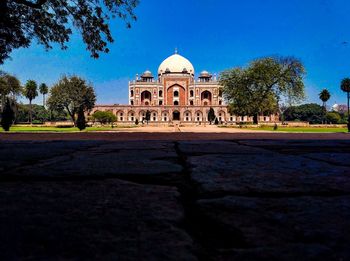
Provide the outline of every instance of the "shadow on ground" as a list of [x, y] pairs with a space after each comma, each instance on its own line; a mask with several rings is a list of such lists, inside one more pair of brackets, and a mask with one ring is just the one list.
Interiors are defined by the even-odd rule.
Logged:
[[28, 259], [33, 260], [91, 259], [108, 260], [332, 260], [350, 260], [348, 244], [350, 240], [350, 140], [273, 140], [233, 139], [235, 140], [170, 141], [2, 141], [0, 148], [0, 260]]

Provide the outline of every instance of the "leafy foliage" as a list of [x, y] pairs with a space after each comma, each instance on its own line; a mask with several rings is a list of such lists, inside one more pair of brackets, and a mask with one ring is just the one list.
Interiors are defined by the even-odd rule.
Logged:
[[39, 89], [40, 92], [43, 96], [43, 106], [45, 106], [45, 95], [48, 94], [49, 89], [47, 85], [45, 83], [41, 83], [43, 84], [40, 84]]
[[75, 1], [67, 0], [0, 0], [0, 7], [1, 12], [0, 19], [0, 32], [1, 36], [0, 47], [0, 65], [5, 61], [13, 50], [23, 47], [28, 47], [34, 39], [36, 40], [47, 49], [51, 49], [53, 43], [59, 44], [62, 49], [67, 49], [66, 44], [69, 40], [74, 28], [81, 34], [87, 49], [91, 54], [92, 57], [98, 58], [100, 52], [108, 53], [107, 43], [111, 43], [114, 41], [108, 24], [111, 18], [119, 17], [125, 21], [129, 28], [132, 20], [136, 20], [133, 10], [138, 4], [139, 0], [79, 0]]
[[345, 92], [350, 92], [350, 78], [344, 78], [341, 83], [341, 90]]
[[317, 104], [305, 104], [298, 106], [292, 106], [287, 109], [284, 113], [285, 120], [288, 121], [304, 121], [308, 122], [312, 124], [318, 124], [322, 123], [322, 121], [324, 113], [323, 107]]
[[101, 123], [102, 124], [112, 123], [116, 121], [117, 119], [117, 118], [112, 112], [108, 111], [96, 111], [92, 116], [93, 120], [94, 120]]
[[23, 93], [23, 94], [30, 102], [38, 96], [37, 85], [37, 83], [33, 80], [28, 80], [24, 88]]
[[245, 115], [252, 116], [256, 116], [260, 114], [270, 114], [278, 111], [278, 104], [281, 99], [286, 99], [290, 104], [302, 100], [305, 96], [303, 78], [305, 74], [305, 69], [300, 61], [292, 57], [278, 58], [269, 57], [252, 61], [247, 68], [236, 68], [225, 71], [220, 75], [220, 83], [223, 87], [224, 96], [228, 100], [230, 112], [241, 116]]
[[68, 113], [75, 125], [77, 124], [76, 119], [76, 114], [81, 110], [84, 112], [91, 110], [94, 106], [96, 101], [96, 96], [93, 88], [91, 85], [87, 84], [85, 80], [76, 76], [68, 77], [64, 76], [61, 80], [50, 89], [50, 95], [47, 102], [48, 105], [51, 110], [61, 111], [64, 110]]
[[37, 86], [36, 82], [32, 80], [28, 80], [23, 91], [23, 95], [29, 100], [30, 107], [29, 118], [29, 122], [32, 123], [32, 100], [36, 98], [35, 97], [39, 96], [38, 95]]
[[1, 124], [2, 128], [6, 131], [9, 131], [11, 126], [13, 123], [15, 116], [14, 107], [14, 103], [11, 99], [7, 98], [5, 103], [4, 108], [1, 114]]
[[20, 82], [16, 77], [1, 71], [0, 72], [0, 96], [1, 108], [4, 106], [7, 98], [10, 94], [11, 95], [13, 99], [16, 96], [20, 95], [22, 91], [22, 88]]
[[326, 89], [324, 89], [320, 92], [319, 97], [320, 99], [323, 103], [325, 106], [325, 103], [329, 100], [331, 96], [330, 92]]
[[[46, 121], [66, 121], [67, 119], [67, 114], [63, 111], [57, 111], [47, 110], [44, 106], [35, 104], [32, 104], [32, 116], [33, 122], [38, 122], [42, 123]], [[19, 123], [22, 122], [27, 122], [29, 117], [30, 107], [29, 105], [25, 104], [17, 104], [15, 122]]]
[[326, 122], [329, 123], [334, 124], [338, 124], [342, 123], [342, 118], [340, 114], [336, 112], [328, 112], [326, 115]]

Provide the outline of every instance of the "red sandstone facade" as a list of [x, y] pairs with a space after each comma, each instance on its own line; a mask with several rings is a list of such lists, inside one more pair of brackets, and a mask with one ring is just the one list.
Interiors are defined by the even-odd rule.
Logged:
[[[150, 71], [145, 71], [139, 79], [138, 75], [134, 81], [129, 82], [129, 105], [98, 105], [93, 109], [91, 113], [98, 111], [112, 111], [117, 117], [118, 123], [133, 124], [138, 119], [141, 123], [146, 116], [148, 110], [151, 114], [150, 123], [165, 124], [170, 124], [174, 122], [181, 122], [181, 124], [202, 124], [207, 122], [207, 116], [210, 108], [213, 108], [218, 121], [222, 124], [234, 124], [240, 122], [252, 122], [252, 117], [238, 117], [229, 114], [223, 98], [221, 89], [216, 77], [206, 71], [202, 71], [196, 80], [194, 68], [187, 59], [176, 53], [163, 61], [158, 70], [158, 77], [156, 80]], [[260, 122], [275, 122], [275, 116], [260, 117]]]

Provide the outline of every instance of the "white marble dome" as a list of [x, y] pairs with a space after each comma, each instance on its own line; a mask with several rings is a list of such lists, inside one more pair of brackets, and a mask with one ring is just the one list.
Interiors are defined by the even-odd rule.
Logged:
[[194, 68], [192, 64], [189, 60], [182, 56], [178, 54], [174, 54], [164, 60], [161, 64], [158, 69], [158, 75], [160, 75], [166, 73], [181, 73], [185, 71], [186, 71], [192, 75], [194, 75]]

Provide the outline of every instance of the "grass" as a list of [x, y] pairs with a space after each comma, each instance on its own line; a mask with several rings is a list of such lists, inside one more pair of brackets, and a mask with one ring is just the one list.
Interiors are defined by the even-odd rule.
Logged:
[[[79, 132], [79, 129], [75, 127], [63, 128], [53, 127], [33, 126], [13, 126], [10, 128], [10, 132], [58, 132], [62, 133], [67, 132]], [[110, 127], [89, 127], [82, 132], [108, 131], [110, 131], [120, 129], [133, 128], [136, 126], [114, 126], [114, 128]], [[0, 132], [4, 132], [5, 131], [1, 128], [0, 127]]]
[[299, 132], [304, 133], [343, 133], [348, 131], [347, 128], [335, 128], [329, 127], [331, 128], [323, 127], [283, 127], [279, 126], [277, 130], [274, 130], [273, 127], [267, 126], [263, 126], [256, 128], [248, 127], [245, 129], [256, 130], [266, 131], [283, 132], [288, 132], [295, 133]]

